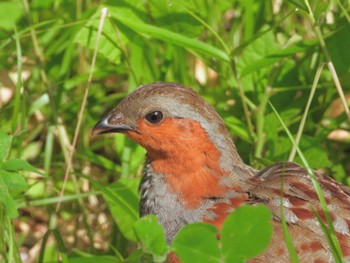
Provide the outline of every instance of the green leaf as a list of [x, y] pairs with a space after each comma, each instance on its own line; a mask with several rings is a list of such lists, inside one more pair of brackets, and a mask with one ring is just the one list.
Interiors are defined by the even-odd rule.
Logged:
[[265, 32], [264, 32], [258, 37], [254, 39], [245, 48], [240, 59], [237, 64], [238, 70], [242, 76], [252, 72], [268, 66], [283, 58], [283, 56], [269, 57], [269, 56], [281, 51], [280, 50], [280, 47], [277, 42], [271, 28], [267, 28], [269, 29]]
[[243, 262], [247, 259], [257, 256], [265, 250], [268, 245], [272, 235], [272, 225], [270, 221], [272, 217], [271, 212], [267, 207], [261, 205], [256, 207], [250, 206], [242, 206], [236, 209], [225, 221], [223, 225], [221, 237], [222, 247], [223, 255], [224, 253], [225, 262]]
[[226, 218], [219, 236], [218, 230], [212, 225], [204, 223], [196, 223], [185, 226], [177, 235], [174, 240], [172, 246], [173, 250], [183, 263], [191, 262], [201, 262], [205, 263], [210, 262], [244, 262], [248, 259], [256, 256], [263, 252], [267, 247], [272, 236], [271, 211], [265, 206], [261, 205], [256, 207], [250, 206], [242, 206], [237, 209], [230, 215]]
[[[308, 162], [310, 166], [314, 169], [322, 168], [327, 167], [331, 167], [332, 163], [329, 159], [327, 153], [324, 148], [323, 141], [322, 139], [316, 137], [312, 137], [305, 135], [303, 135], [299, 144], [299, 146]], [[298, 163], [302, 164], [302, 162], [299, 156], [296, 156], [295, 161]]]
[[105, 170], [120, 171], [120, 165], [109, 159], [103, 156], [89, 151], [85, 151], [85, 152], [78, 154], [77, 155], [79, 158], [87, 160], [104, 168]]
[[9, 188], [7, 184], [3, 179], [1, 175], [0, 176], [0, 203], [4, 204], [6, 211], [7, 215], [12, 219], [17, 217], [18, 216], [18, 212], [17, 210], [15, 201], [9, 192]]
[[328, 48], [333, 63], [338, 75], [343, 76], [347, 76], [350, 70], [350, 49], [348, 48], [350, 45], [350, 33], [349, 26], [344, 26], [342, 29], [337, 32], [326, 39], [326, 44]]
[[130, 179], [121, 179], [105, 188], [101, 189], [114, 219], [118, 225], [119, 228], [125, 237], [131, 240], [136, 240], [135, 234], [133, 228], [134, 224], [139, 218], [138, 214], [139, 206], [139, 197], [137, 191], [139, 183], [139, 179]]
[[180, 259], [182, 263], [191, 263], [195, 262], [212, 263], [216, 263], [221, 262], [220, 257], [220, 253], [217, 240], [218, 230], [214, 226], [204, 223], [196, 223], [187, 225], [182, 229], [180, 231], [175, 238], [172, 245], [173, 250]]
[[10, 148], [11, 138], [10, 136], [5, 133], [1, 131], [0, 132], [0, 163], [3, 162], [8, 154]]
[[308, 9], [306, 5], [305, 6], [305, 1], [303, 0], [286, 0], [289, 2], [295, 5], [305, 11], [308, 12]]
[[168, 0], [150, 0], [149, 3], [152, 16], [156, 25], [181, 34], [191, 37], [197, 37], [202, 31], [204, 27], [201, 23], [185, 11], [185, 8], [196, 11], [195, 7], [192, 5], [191, 1], [182, 1], [184, 0], [175, 1], [170, 5]]
[[233, 116], [229, 116], [224, 118], [225, 123], [228, 127], [229, 129], [233, 131], [235, 135], [249, 143], [251, 143], [251, 138], [248, 131], [246, 124], [239, 119]]
[[1, 164], [0, 163], [0, 168], [11, 171], [17, 171], [21, 170], [30, 171], [44, 176], [44, 173], [40, 171], [27, 162], [23, 160], [19, 159], [10, 159], [12, 160], [7, 160], [7, 161]]
[[138, 250], [133, 251], [128, 257], [125, 261], [127, 263], [139, 263], [144, 261], [142, 261], [143, 259], [143, 251], [140, 249], [136, 249]]
[[21, 1], [3, 1], [5, 2], [0, 2], [0, 28], [2, 28], [6, 30], [13, 30], [16, 23], [19, 20], [23, 14], [23, 10]]
[[155, 262], [163, 262], [166, 258], [167, 253], [168, 251], [168, 247], [165, 238], [164, 232], [162, 226], [158, 222], [158, 218], [153, 215], [149, 215], [140, 219], [134, 224], [134, 228], [135, 234], [139, 242], [141, 242], [143, 249], [146, 253], [152, 253]]
[[[119, 45], [119, 40], [117, 35], [109, 19], [105, 19], [102, 32], [97, 49], [99, 54], [103, 56], [108, 60], [116, 64], [120, 64], [121, 52]], [[99, 18], [101, 14], [100, 8], [89, 20], [85, 26], [81, 28], [74, 38], [74, 42], [79, 44], [92, 50], [95, 50], [96, 46], [96, 40], [99, 23]], [[128, 40], [121, 35], [124, 45], [126, 41]]]
[[9, 192], [12, 196], [16, 196], [18, 194], [27, 190], [28, 188], [28, 186], [25, 180], [22, 175], [18, 174], [19, 173], [9, 172], [4, 170], [0, 170], [0, 176], [5, 184], [6, 184]]
[[136, 33], [146, 37], [152, 37], [171, 44], [177, 45], [190, 50], [191, 51], [201, 53], [221, 60], [226, 62], [230, 61], [228, 54], [221, 50], [215, 47], [198, 40], [173, 32], [173, 31], [147, 24], [138, 19], [135, 20], [125, 16], [118, 8], [111, 6], [107, 6], [110, 12], [112, 17], [124, 25], [131, 29]]

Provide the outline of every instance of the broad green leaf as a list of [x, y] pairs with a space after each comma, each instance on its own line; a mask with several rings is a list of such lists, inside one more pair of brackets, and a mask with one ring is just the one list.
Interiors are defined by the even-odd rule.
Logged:
[[155, 262], [163, 262], [166, 258], [167, 253], [168, 251], [168, 247], [165, 238], [164, 232], [162, 226], [158, 222], [158, 218], [153, 215], [148, 215], [140, 219], [134, 224], [134, 228], [135, 234], [138, 240], [141, 244], [143, 249], [146, 253], [152, 253]]
[[272, 217], [271, 212], [267, 207], [261, 205], [256, 207], [250, 206], [243, 206], [236, 209], [225, 221], [222, 228], [221, 239], [222, 247], [222, 251], [226, 262], [243, 262], [247, 259], [255, 257], [264, 251], [268, 245], [272, 235], [272, 230], [273, 230], [271, 222]]
[[144, 255], [142, 250], [140, 249], [136, 249], [138, 250], [133, 251], [128, 257], [125, 261], [125, 263], [138, 263], [143, 262], [143, 255]]
[[145, 6], [141, 1], [137, 0], [110, 0], [112, 1], [107, 1], [106, 6], [108, 9], [109, 13], [113, 15], [114, 14], [118, 13], [118, 16], [124, 19], [127, 19], [132, 20], [136, 22], [145, 23], [149, 18], [146, 11]]
[[170, 5], [168, 0], [149, 0], [151, 14], [154, 19], [155, 25], [159, 26], [178, 33], [191, 37], [196, 37], [200, 34], [204, 27], [200, 22], [193, 17], [187, 13], [185, 8], [196, 11], [191, 1], [185, 1], [181, 0], [179, 1], [175, 1]]
[[229, 116], [225, 118], [224, 119], [225, 123], [228, 127], [230, 129], [234, 132], [234, 134], [238, 136], [242, 139], [249, 143], [251, 143], [251, 139], [248, 132], [248, 128], [247, 128], [246, 124], [239, 119], [233, 116]]
[[139, 206], [139, 197], [137, 191], [139, 183], [139, 179], [130, 179], [121, 179], [105, 188], [101, 189], [112, 214], [113, 218], [117, 223], [119, 228], [125, 237], [131, 240], [136, 240], [135, 234], [133, 228], [134, 224], [139, 218], [138, 214]]
[[6, 211], [7, 215], [12, 219], [17, 217], [18, 216], [18, 212], [17, 210], [15, 201], [9, 192], [8, 186], [6, 182], [3, 179], [1, 175], [0, 176], [0, 203], [4, 204]]
[[326, 39], [327, 48], [328, 48], [331, 58], [338, 75], [347, 77], [348, 72], [349, 74], [350, 68], [350, 49], [348, 48], [350, 45], [350, 33], [349, 26], [344, 26], [342, 29], [337, 32]]
[[[323, 141], [316, 137], [312, 137], [305, 135], [303, 135], [299, 144], [300, 149], [302, 150], [305, 157], [308, 161], [309, 165], [314, 169], [322, 168], [327, 167], [331, 167], [332, 165], [323, 146]], [[302, 162], [299, 156], [296, 156], [295, 161], [298, 163], [302, 164]]]
[[248, 75], [249, 74], [253, 72], [261, 69], [272, 65], [283, 59], [283, 57], [275, 56], [268, 56], [270, 57], [265, 57], [261, 59], [254, 61], [242, 70], [242, 76]]
[[246, 75], [254, 70], [258, 70], [267, 66], [271, 65], [277, 61], [283, 58], [283, 56], [269, 57], [269, 56], [281, 51], [280, 48], [271, 29], [269, 29], [263, 33], [252, 41], [245, 47], [241, 57], [237, 64], [237, 67], [241, 75]]
[[[336, 179], [339, 182], [345, 182], [343, 181], [350, 177], [348, 177], [344, 168], [340, 163], [336, 163], [338, 164], [333, 164], [331, 167], [332, 177]], [[337, 159], [336, 157], [335, 159]]]
[[5, 133], [1, 131], [0, 132], [0, 163], [4, 161], [8, 153], [10, 146], [11, 141], [11, 137]]
[[44, 173], [43, 173], [27, 162], [23, 160], [19, 159], [10, 159], [12, 160], [7, 160], [7, 161], [1, 164], [0, 163], [0, 168], [11, 171], [17, 171], [22, 170], [29, 171], [42, 175], [44, 175]]
[[23, 14], [23, 6], [21, 2], [22, 1], [2, 1], [4, 2], [0, 2], [0, 28], [2, 28], [6, 30], [13, 30], [16, 23], [21, 17]]
[[204, 223], [196, 223], [185, 226], [183, 229], [182, 228], [175, 238], [172, 245], [173, 250], [180, 259], [182, 263], [191, 263], [195, 262], [212, 263], [217, 263], [222, 262], [220, 259], [220, 251], [218, 245], [217, 239], [218, 231], [214, 226]]
[[[110, 61], [114, 63], [119, 64], [120, 63], [121, 53], [119, 40], [116, 32], [111, 23], [110, 19], [106, 18], [103, 27], [102, 33], [100, 37], [99, 42], [97, 49], [99, 54], [103, 56]], [[81, 28], [74, 38], [74, 42], [79, 44], [92, 50], [95, 50], [96, 46], [96, 40], [99, 23], [99, 18], [101, 14], [100, 8], [89, 20], [85, 26]], [[125, 45], [126, 40], [119, 32], [119, 37], [121, 37]], [[79, 78], [83, 80], [85, 78]]]
[[7, 186], [9, 192], [12, 196], [16, 196], [18, 194], [27, 190], [28, 188], [27, 184], [25, 180], [22, 175], [18, 174], [19, 173], [10, 172], [3, 170], [0, 169], [0, 176], [4, 182]]
[[289, 58], [299, 52], [305, 52], [311, 48], [312, 47], [316, 46], [318, 43], [317, 39], [312, 39], [310, 40], [305, 40], [299, 41], [296, 43], [288, 47], [284, 48], [280, 48], [274, 49], [274, 52], [270, 53], [267, 54], [261, 57], [257, 57], [243, 68], [241, 74], [243, 76], [247, 75], [262, 68], [270, 66], [279, 61], [285, 58]]

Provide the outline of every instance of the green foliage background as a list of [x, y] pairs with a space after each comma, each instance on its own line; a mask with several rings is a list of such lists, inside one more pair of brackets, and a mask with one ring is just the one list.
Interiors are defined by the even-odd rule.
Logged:
[[[292, 144], [268, 103], [272, 103], [292, 133], [296, 136], [304, 113], [306, 117], [299, 146], [312, 168], [321, 169], [344, 184], [349, 184], [349, 120], [339, 94], [349, 94], [350, 66], [350, 1], [342, 0], [325, 1], [195, 0], [145, 0], [115, 1], [24, 0], [0, 2], [0, 225], [0, 261], [22, 262], [24, 255], [35, 261], [87, 262], [97, 260], [101, 262], [137, 262], [148, 254], [153, 261], [162, 262], [170, 250], [176, 251], [186, 263], [194, 255], [188, 233], [209, 234], [201, 239], [210, 242], [202, 245], [213, 257], [203, 257], [208, 262], [230, 262], [223, 244], [217, 245], [216, 230], [202, 223], [186, 230], [172, 248], [165, 244], [156, 219], [151, 217], [138, 221], [138, 202], [137, 187], [143, 164], [144, 150], [122, 135], [91, 138], [90, 133], [95, 123], [118, 103], [126, 94], [140, 85], [156, 81], [176, 81], [191, 87], [212, 104], [223, 118], [243, 159], [257, 169], [273, 162], [290, 159], [300, 163], [300, 158], [291, 156]], [[107, 15], [97, 44], [98, 29], [103, 8], [107, 8]], [[247, 218], [269, 218], [263, 209], [256, 215], [247, 208]], [[266, 248], [270, 225], [266, 222], [266, 237], [262, 238], [261, 249]], [[256, 255], [253, 248], [238, 259], [243, 261]], [[308, 98], [312, 98], [310, 109], [306, 111]], [[96, 51], [96, 63], [91, 62]]]

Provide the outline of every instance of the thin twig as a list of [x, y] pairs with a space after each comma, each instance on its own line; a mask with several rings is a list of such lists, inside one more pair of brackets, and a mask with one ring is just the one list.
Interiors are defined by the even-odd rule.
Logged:
[[[90, 85], [92, 81], [93, 73], [97, 56], [98, 46], [102, 32], [103, 27], [106, 16], [107, 16], [108, 10], [107, 8], [103, 8], [102, 7], [100, 20], [97, 34], [96, 39], [95, 47], [92, 60], [91, 67], [83, 99], [78, 116], [78, 120], [72, 144], [66, 169], [62, 188], [59, 197], [63, 196], [66, 185], [70, 171], [72, 166], [72, 162], [77, 142], [79, 135], [80, 130], [83, 116], [85, 108], [86, 108], [87, 100], [89, 92]], [[56, 211], [57, 213], [60, 208], [60, 206], [61, 202], [58, 202], [56, 207]]]

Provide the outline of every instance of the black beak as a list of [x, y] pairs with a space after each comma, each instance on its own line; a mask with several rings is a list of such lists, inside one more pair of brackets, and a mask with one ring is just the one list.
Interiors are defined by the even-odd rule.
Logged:
[[127, 125], [122, 123], [110, 124], [109, 122], [110, 116], [107, 116], [107, 117], [103, 119], [96, 124], [92, 130], [92, 134], [93, 136], [95, 135], [107, 133], [124, 133], [129, 131], [133, 131], [137, 132], [134, 129]]

